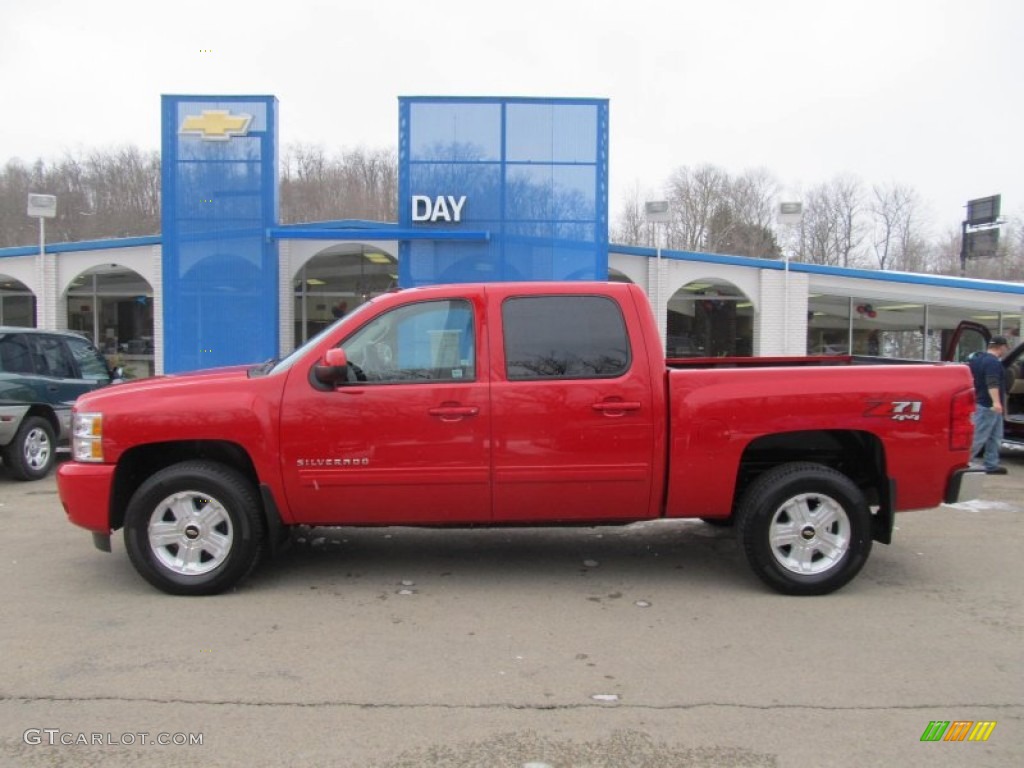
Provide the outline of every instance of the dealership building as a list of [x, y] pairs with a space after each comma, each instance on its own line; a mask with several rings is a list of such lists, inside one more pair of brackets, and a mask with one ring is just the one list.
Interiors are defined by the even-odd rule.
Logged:
[[172, 96], [162, 98], [162, 234], [111, 240], [0, 249], [0, 324], [72, 329], [87, 334], [102, 351], [136, 377], [281, 357], [359, 304], [391, 288], [465, 282], [611, 279], [638, 283], [652, 300], [669, 356], [762, 356], [853, 353], [935, 360], [960, 320], [975, 320], [998, 332], [1019, 337], [1024, 304], [1024, 284], [818, 266], [780, 261], [615, 245], [608, 240], [609, 103], [601, 99], [400, 97], [398, 223], [343, 220], [282, 225], [278, 221], [278, 101], [272, 96]]

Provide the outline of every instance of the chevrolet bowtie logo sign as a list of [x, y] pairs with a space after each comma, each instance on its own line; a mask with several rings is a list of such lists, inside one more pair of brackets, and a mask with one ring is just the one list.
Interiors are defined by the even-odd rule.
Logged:
[[230, 114], [228, 110], [203, 110], [200, 116], [190, 115], [185, 118], [178, 133], [184, 135], [193, 135], [198, 136], [205, 140], [226, 141], [233, 137], [246, 135], [253, 117], [247, 114]]

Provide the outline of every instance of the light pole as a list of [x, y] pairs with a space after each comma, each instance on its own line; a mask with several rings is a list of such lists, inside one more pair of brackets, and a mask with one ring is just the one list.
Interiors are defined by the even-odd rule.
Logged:
[[55, 305], [51, 313], [51, 306], [56, 300], [54, 294], [56, 289], [55, 280], [55, 269], [48, 270], [45, 260], [45, 219], [56, 217], [57, 198], [53, 195], [29, 193], [27, 203], [27, 216], [39, 218], [39, 253], [37, 261], [37, 270], [38, 284], [40, 296], [36, 308], [36, 326], [43, 328], [56, 328]]
[[785, 228], [786, 233], [785, 242], [783, 246], [784, 264], [783, 330], [783, 355], [789, 355], [790, 327], [790, 302], [789, 298], [790, 286], [790, 253], [794, 232], [802, 220], [802, 202], [781, 202], [779, 205], [778, 222], [780, 226]]
[[56, 216], [57, 199], [55, 195], [37, 194], [32, 193], [28, 195], [27, 215], [31, 217], [37, 217], [39, 221], [40, 243], [40, 257], [45, 253], [45, 218], [52, 218]]
[[658, 224], [668, 224], [671, 220], [671, 211], [668, 201], [662, 200], [645, 202], [645, 216], [648, 223], [655, 226], [656, 259], [656, 272], [654, 304], [659, 332], [664, 347], [667, 341], [667, 331], [666, 327], [667, 317], [667, 311], [662, 306], [661, 284], [662, 280], [661, 245], [661, 239]]

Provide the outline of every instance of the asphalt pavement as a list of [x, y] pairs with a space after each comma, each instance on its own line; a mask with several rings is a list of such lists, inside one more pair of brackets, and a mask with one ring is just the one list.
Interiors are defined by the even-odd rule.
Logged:
[[[1024, 457], [1006, 456], [1009, 475], [987, 477], [982, 501], [899, 515], [893, 545], [876, 545], [861, 575], [836, 594], [812, 598], [783, 597], [770, 591], [750, 572], [731, 532], [696, 522], [649, 523], [626, 527], [504, 530], [311, 529], [279, 559], [264, 565], [236, 591], [212, 598], [175, 598], [157, 592], [134, 574], [119, 536], [110, 555], [94, 549], [89, 535], [66, 522], [53, 479], [19, 483], [0, 472], [2, 615], [0, 634], [0, 766], [338, 766], [368, 768], [596, 768], [704, 766], [1024, 766]], [[986, 741], [921, 741], [932, 722], [993, 723]]]

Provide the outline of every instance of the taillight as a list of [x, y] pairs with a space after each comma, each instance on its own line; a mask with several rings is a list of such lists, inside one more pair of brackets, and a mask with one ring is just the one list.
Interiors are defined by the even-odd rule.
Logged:
[[958, 451], [963, 450], [968, 450], [972, 447], [974, 433], [973, 416], [976, 409], [974, 389], [965, 389], [957, 393], [953, 398], [951, 406], [950, 429], [950, 450]]

